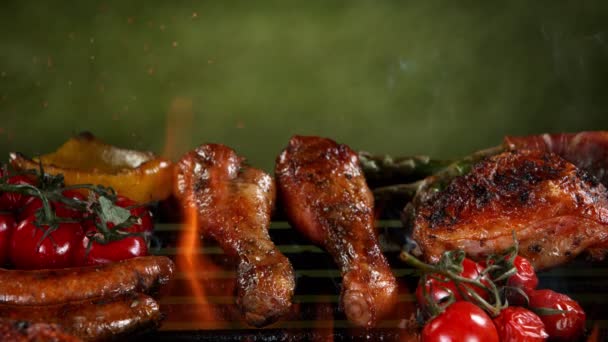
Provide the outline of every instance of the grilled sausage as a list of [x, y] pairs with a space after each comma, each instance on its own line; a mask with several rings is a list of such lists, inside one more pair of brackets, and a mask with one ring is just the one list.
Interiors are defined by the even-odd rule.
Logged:
[[40, 323], [55, 324], [59, 326], [66, 332], [88, 341], [104, 340], [117, 335], [155, 326], [160, 321], [161, 316], [157, 302], [149, 296], [141, 294], [131, 294], [111, 299], [101, 299], [47, 306], [27, 306], [0, 304], [0, 316], [18, 321], [27, 321], [31, 323]]
[[81, 341], [80, 339], [64, 332], [59, 326], [41, 323], [34, 324], [24, 321], [17, 321], [2, 319], [0, 319], [0, 340], [3, 341], [24, 342], [35, 341], [71, 342], [77, 342]]
[[98, 266], [49, 270], [12, 270], [0, 269], [0, 304], [31, 305], [50, 305], [106, 297], [111, 297], [132, 292], [146, 292], [169, 281], [174, 271], [174, 264], [169, 258], [161, 256], [145, 256], [126, 260], [119, 262]]

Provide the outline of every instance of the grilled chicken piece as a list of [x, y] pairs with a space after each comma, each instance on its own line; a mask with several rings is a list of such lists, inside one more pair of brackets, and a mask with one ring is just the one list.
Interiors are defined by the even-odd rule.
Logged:
[[237, 303], [247, 323], [257, 327], [270, 324], [289, 311], [295, 287], [294, 272], [289, 260], [278, 250], [271, 240], [268, 231], [275, 198], [275, 186], [272, 178], [262, 171], [245, 165], [244, 160], [231, 149], [222, 145], [208, 144], [201, 146], [185, 155], [179, 162], [176, 169], [175, 192], [185, 209], [194, 209], [198, 216], [198, 226], [202, 235], [216, 240], [226, 253], [238, 259], [237, 282]]
[[340, 145], [331, 140], [317, 137], [294, 136], [290, 141], [288, 146], [278, 158], [276, 166], [276, 178], [280, 196], [290, 223], [306, 236], [314, 243], [323, 247], [330, 253], [341, 270], [343, 277], [341, 304], [349, 320], [360, 326], [372, 326], [383, 316], [391, 311], [396, 301], [397, 289], [396, 280], [379, 246], [374, 226], [373, 203], [373, 196], [366, 184], [357, 155], [347, 145]]
[[504, 146], [512, 150], [517, 149], [521, 149], [540, 150], [555, 153], [579, 167], [585, 170], [594, 176], [602, 182], [604, 186], [608, 186], [608, 131], [588, 131], [586, 132], [536, 135], [531, 136], [519, 137], [507, 136], [504, 140]]
[[415, 209], [413, 225], [413, 236], [428, 261], [438, 261], [443, 251], [461, 249], [474, 258], [504, 250], [513, 244], [513, 230], [520, 244], [520, 254], [530, 260], [538, 270], [564, 263], [586, 250], [592, 250], [595, 256], [601, 257], [608, 241], [608, 193], [605, 187], [591, 175], [555, 154], [538, 151], [523, 151], [503, 152], [477, 163], [469, 174], [454, 179], [445, 190], [429, 195]]

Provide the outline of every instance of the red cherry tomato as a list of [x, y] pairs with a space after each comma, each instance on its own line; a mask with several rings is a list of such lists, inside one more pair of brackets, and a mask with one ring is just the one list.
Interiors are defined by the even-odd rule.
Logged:
[[46, 238], [40, 242], [43, 235], [43, 230], [48, 229], [48, 226], [36, 227], [34, 222], [35, 218], [31, 216], [20, 222], [14, 230], [10, 241], [9, 256], [10, 260], [15, 267], [19, 269], [32, 269], [63, 268], [72, 266], [73, 255], [76, 245], [82, 238], [83, 233], [81, 225], [77, 223], [61, 223], [58, 228], [54, 231]]
[[[437, 304], [441, 304], [449, 298], [449, 294], [448, 290], [452, 292], [456, 300], [463, 300], [454, 282], [452, 281], [441, 281], [428, 275], [425, 284], [427, 296]], [[463, 271], [459, 274], [463, 277], [470, 279], [476, 279], [481, 276], [481, 272], [483, 272], [483, 267], [470, 259], [466, 258], [463, 261]], [[423, 309], [429, 304], [423, 293], [423, 285], [421, 280], [416, 290], [416, 297], [419, 304]], [[488, 293], [483, 289], [473, 285], [465, 285], [461, 284], [460, 287], [463, 293], [467, 293], [463, 290], [467, 287], [486, 299], [488, 298]], [[445, 279], [445, 277], [438, 275], [433, 275], [440, 279]]]
[[[27, 195], [22, 194], [13, 192], [7, 192], [0, 194], [0, 210], [13, 211], [17, 210], [24, 206], [31, 197]], [[24, 175], [16, 175], [8, 178], [7, 183], [12, 184], [24, 184], [35, 185], [35, 182], [31, 180], [31, 179]]]
[[512, 263], [518, 272], [507, 279], [506, 285], [508, 286], [505, 294], [509, 304], [519, 306], [526, 305], [527, 301], [521, 292], [511, 288], [517, 288], [527, 294], [531, 291], [535, 290], [538, 285], [539, 280], [531, 263], [526, 259], [520, 256], [516, 256]]
[[493, 319], [501, 342], [530, 342], [545, 341], [549, 335], [547, 333], [540, 317], [531, 311], [522, 307], [510, 306], [500, 312], [499, 316]]
[[507, 282], [507, 286], [517, 287], [521, 288], [526, 293], [537, 288], [539, 280], [531, 263], [526, 259], [520, 256], [516, 256], [514, 260], [514, 265], [517, 270], [517, 273], [509, 278]]
[[498, 342], [499, 338], [496, 328], [491, 318], [480, 308], [470, 302], [460, 301], [450, 305], [440, 314], [425, 325], [422, 332], [422, 341], [428, 342], [473, 341]]
[[87, 254], [87, 247], [90, 241], [89, 237], [84, 236], [79, 243], [74, 256], [74, 263], [79, 266], [104, 264], [147, 255], [148, 249], [145, 241], [142, 237], [136, 236], [127, 236], [120, 240], [114, 241], [104, 244], [93, 241]]
[[[130, 210], [131, 215], [140, 218], [140, 223], [135, 224], [130, 227], [126, 229], [126, 231], [135, 233], [138, 232], [152, 232], [153, 228], [153, 224], [152, 215], [150, 211], [144, 206], [140, 206], [134, 201], [126, 197], [122, 196], [117, 196], [116, 205], [124, 208], [133, 207]], [[110, 229], [114, 225], [109, 224]]]
[[529, 303], [530, 307], [534, 309], [545, 308], [561, 310], [566, 312], [562, 313], [545, 315], [539, 312], [539, 316], [543, 322], [546, 330], [552, 340], [567, 341], [575, 340], [583, 334], [585, 326], [586, 317], [585, 313], [578, 303], [566, 295], [555, 292], [551, 290], [534, 290], [528, 294], [530, 302]]
[[6, 264], [8, 257], [8, 251], [10, 243], [10, 238], [15, 226], [15, 219], [11, 213], [0, 213], [0, 267]]
[[[84, 214], [83, 212], [68, 207], [64, 204], [60, 202], [52, 202], [51, 204], [55, 212], [56, 216], [63, 218], [68, 218], [79, 219], [83, 218]], [[24, 219], [35, 214], [42, 206], [42, 201], [38, 198], [32, 197], [28, 202], [19, 216], [20, 218]], [[78, 191], [74, 190], [66, 190], [62, 192], [62, 196], [72, 199], [76, 199], [81, 201], [85, 201], [86, 197]]]

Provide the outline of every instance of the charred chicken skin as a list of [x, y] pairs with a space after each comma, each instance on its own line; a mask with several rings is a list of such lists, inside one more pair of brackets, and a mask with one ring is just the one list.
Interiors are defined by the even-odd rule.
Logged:
[[234, 256], [238, 260], [237, 281], [237, 303], [247, 323], [258, 327], [266, 325], [275, 321], [290, 310], [295, 286], [294, 271], [289, 261], [276, 247], [271, 240], [268, 231], [275, 198], [275, 186], [272, 178], [262, 171], [245, 165], [244, 160], [231, 149], [223, 145], [215, 144], [209, 144], [201, 146], [185, 155], [179, 162], [176, 169], [175, 191], [183, 206], [195, 210], [201, 235], [214, 239], [228, 255]]
[[602, 182], [604, 186], [608, 186], [608, 131], [585, 131], [587, 132], [571, 133], [547, 134], [520, 137], [510, 136], [505, 137], [504, 146], [511, 150], [520, 149], [538, 150], [556, 153], [565, 159], [588, 172]]
[[343, 277], [341, 297], [341, 304], [349, 320], [359, 326], [372, 326], [384, 315], [391, 311], [396, 301], [397, 289], [396, 280], [379, 246], [374, 225], [373, 196], [367, 185], [360, 167], [357, 154], [345, 145], [340, 145], [331, 140], [317, 137], [294, 136], [278, 158], [276, 166], [276, 178], [280, 196], [290, 223], [313, 242], [323, 247], [330, 253], [341, 270]]
[[566, 262], [586, 250], [592, 252], [593, 256], [601, 257], [608, 241], [608, 193], [605, 187], [591, 175], [555, 154], [537, 150], [521, 150], [501, 153], [477, 163], [467, 175], [455, 178], [444, 190], [427, 196], [415, 209], [413, 220], [413, 236], [425, 257], [430, 261], [438, 261], [442, 252], [454, 249], [464, 249], [471, 257], [479, 257], [506, 249], [513, 244], [513, 231], [520, 244], [519, 253], [530, 260], [538, 270]]

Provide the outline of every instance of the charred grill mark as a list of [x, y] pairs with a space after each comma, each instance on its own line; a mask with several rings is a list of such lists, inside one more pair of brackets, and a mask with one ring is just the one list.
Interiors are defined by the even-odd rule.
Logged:
[[434, 227], [438, 226], [443, 223], [446, 217], [446, 212], [445, 208], [441, 208], [438, 210], [436, 210], [432, 212], [429, 218], [431, 228], [436, 228]]
[[597, 187], [600, 183], [598, 179], [591, 174], [582, 169], [578, 168], [576, 170], [576, 176], [583, 180], [586, 184], [592, 188], [593, 188]]
[[474, 184], [473, 187], [473, 191], [474, 193], [476, 206], [478, 209], [483, 207], [489, 203], [492, 197], [492, 195], [485, 186], [478, 184]]
[[531, 253], [535, 254], [539, 254], [541, 253], [543, 249], [541, 245], [541, 244], [536, 243], [528, 246], [528, 251]]
[[519, 200], [522, 204], [526, 204], [529, 201], [530, 197], [530, 193], [528, 190], [524, 189], [519, 194]]
[[[526, 160], [521, 164], [523, 164], [520, 172], [522, 173], [522, 178], [528, 182], [528, 183], [533, 184], [537, 183], [539, 181], [537, 164], [530, 160]], [[517, 168], [516, 170], [516, 175], [519, 170]]]
[[195, 193], [200, 193], [205, 190], [204, 189], [208, 187], [208, 183], [206, 179], [200, 178], [199, 178], [195, 180], [193, 188]]

